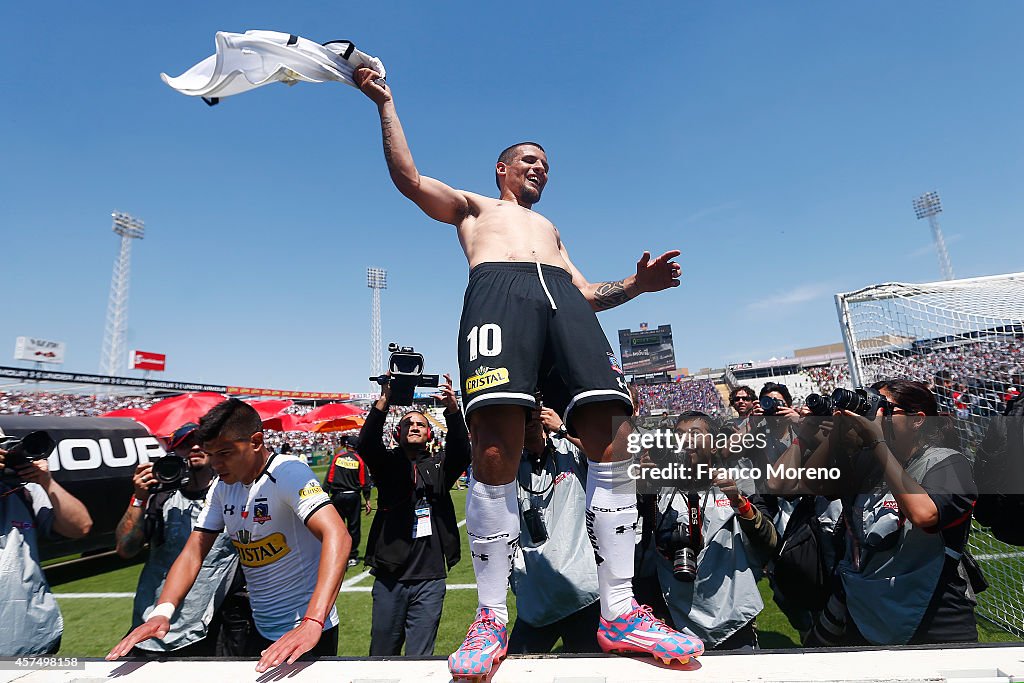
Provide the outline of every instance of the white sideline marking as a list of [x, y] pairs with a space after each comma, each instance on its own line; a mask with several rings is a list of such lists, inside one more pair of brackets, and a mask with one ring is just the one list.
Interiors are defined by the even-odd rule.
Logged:
[[[135, 598], [135, 592], [108, 592], [104, 593], [54, 593], [55, 597], [62, 599], [92, 599], [115, 598]], [[369, 569], [343, 582], [340, 592], [371, 592], [371, 587], [354, 585], [371, 575]], [[447, 584], [446, 590], [462, 590], [477, 589], [477, 583], [470, 584]], [[462, 527], [467, 523], [464, 519], [458, 522], [457, 527]], [[1024, 555], [1023, 552], [1007, 555]], [[977, 558], [982, 559], [983, 555]]]
[[1007, 559], [1011, 558], [1024, 557], [1024, 551], [1018, 551], [1014, 552], [994, 553], [989, 553], [974, 555], [972, 556], [977, 560]]
[[[116, 598], [135, 598], [135, 592], [109, 592], [107, 593], [54, 593], [54, 596], [59, 599], [93, 599]], [[474, 590], [478, 587], [476, 583], [469, 584], [446, 584], [446, 590]], [[369, 586], [343, 586], [339, 592], [370, 592], [373, 588]]]

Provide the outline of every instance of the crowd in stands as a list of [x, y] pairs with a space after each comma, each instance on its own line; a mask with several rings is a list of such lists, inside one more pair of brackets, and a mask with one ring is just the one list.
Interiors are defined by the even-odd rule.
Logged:
[[803, 372], [817, 388], [817, 393], [824, 395], [830, 395], [837, 388], [850, 388], [850, 376], [848, 364], [844, 363], [810, 367], [804, 368]]
[[97, 416], [111, 411], [132, 408], [146, 409], [158, 400], [152, 397], [142, 396], [107, 396], [65, 393], [4, 391], [0, 391], [0, 414], [43, 415], [82, 416]]
[[936, 385], [944, 411], [954, 412], [962, 418], [968, 415], [988, 416], [1000, 413], [1010, 393], [1021, 391], [1024, 380], [1024, 340], [1017, 338], [1008, 340], [983, 341], [952, 345], [923, 354], [911, 356], [889, 353], [865, 359], [865, 369], [871, 376], [897, 374]]
[[684, 411], [699, 411], [715, 416], [722, 415], [725, 410], [721, 397], [712, 381], [708, 380], [691, 380], [679, 382], [672, 382], [661, 384], [637, 385], [640, 402], [639, 412], [640, 416], [648, 416], [655, 412], [666, 412], [670, 414], [677, 414]]

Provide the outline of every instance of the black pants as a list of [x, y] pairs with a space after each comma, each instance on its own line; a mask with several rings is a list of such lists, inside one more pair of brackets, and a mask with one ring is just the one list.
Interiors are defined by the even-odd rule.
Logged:
[[562, 653], [598, 653], [602, 651], [596, 639], [600, 615], [600, 605], [598, 601], [554, 623], [539, 627], [527, 623], [517, 618], [510, 636], [508, 650], [509, 654], [549, 653], [560, 637], [563, 643]]
[[406, 656], [432, 656], [446, 592], [445, 578], [406, 582], [384, 577], [377, 577], [372, 589], [373, 597], [370, 656], [399, 656], [404, 643]]
[[337, 492], [332, 494], [331, 501], [346, 524], [349, 533], [352, 539], [352, 544], [349, 559], [358, 559], [358, 550], [361, 537], [361, 516], [362, 506], [360, 492]]
[[[339, 634], [337, 625], [322, 632], [319, 642], [308, 652], [303, 655], [302, 659], [313, 657], [336, 657], [338, 653]], [[262, 652], [275, 642], [262, 636], [258, 631], [253, 631], [246, 645], [245, 657], [260, 657]]]

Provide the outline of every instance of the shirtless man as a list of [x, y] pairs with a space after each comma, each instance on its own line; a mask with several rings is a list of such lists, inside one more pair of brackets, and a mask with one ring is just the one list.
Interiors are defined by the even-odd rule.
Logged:
[[496, 199], [453, 188], [418, 172], [396, 112], [391, 89], [371, 69], [361, 68], [354, 73], [358, 86], [378, 106], [386, 161], [395, 187], [433, 219], [454, 225], [471, 269], [459, 334], [459, 357], [464, 403], [471, 434], [473, 463], [466, 511], [467, 529], [478, 586], [479, 611], [462, 646], [448, 659], [453, 678], [486, 676], [507, 651], [506, 588], [519, 533], [516, 476], [523, 447], [527, 410], [535, 407], [534, 390], [553, 365], [570, 398], [564, 417], [570, 432], [580, 438], [590, 461], [587, 488], [587, 527], [597, 558], [602, 617], [597, 638], [605, 651], [650, 653], [664, 661], [684, 661], [703, 652], [703, 643], [668, 628], [632, 598], [636, 511], [635, 482], [627, 477], [625, 441], [631, 427], [624, 419], [616, 432], [613, 419], [629, 417], [633, 410], [620, 367], [593, 312], [618, 306], [641, 293], [679, 286], [680, 266], [671, 260], [681, 253], [672, 250], [653, 260], [646, 251], [637, 264], [636, 274], [615, 282], [589, 283], [573, 264], [554, 224], [532, 210], [547, 182], [549, 166], [544, 148], [530, 141], [503, 150], [494, 168], [500, 196]]

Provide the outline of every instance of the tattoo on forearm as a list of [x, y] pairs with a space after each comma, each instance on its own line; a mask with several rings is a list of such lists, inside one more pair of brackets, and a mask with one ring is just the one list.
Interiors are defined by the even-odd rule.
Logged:
[[626, 291], [624, 281], [620, 281], [599, 283], [594, 294], [594, 301], [596, 310], [606, 310], [620, 305], [631, 299]]
[[383, 141], [384, 154], [389, 167], [391, 167], [393, 157], [392, 152], [392, 119], [389, 115], [381, 118], [382, 137]]
[[127, 554], [132, 555], [136, 554], [141, 548], [145, 540], [142, 525], [137, 524], [130, 512], [123, 516], [116, 530], [116, 540]]

